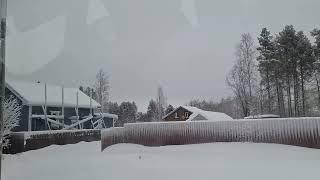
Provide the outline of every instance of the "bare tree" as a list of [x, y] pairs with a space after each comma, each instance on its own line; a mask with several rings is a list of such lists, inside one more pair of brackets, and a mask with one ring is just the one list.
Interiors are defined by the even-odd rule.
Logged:
[[4, 116], [2, 137], [1, 141], [2, 143], [2, 147], [7, 147], [9, 144], [9, 139], [8, 139], [11, 132], [14, 127], [18, 126], [19, 121], [20, 119], [21, 111], [21, 107], [17, 100], [12, 95], [11, 97], [6, 99], [3, 104], [4, 110]]
[[249, 115], [249, 98], [248, 93], [243, 76], [241, 73], [240, 68], [236, 65], [235, 64], [229, 73], [226, 79], [227, 84], [232, 90], [236, 97], [237, 101], [238, 101], [242, 111], [244, 117]]
[[157, 103], [157, 120], [160, 121], [162, 120], [162, 118], [165, 114], [165, 110], [167, 106], [166, 98], [164, 94], [163, 89], [160, 85], [157, 90], [156, 105]]
[[252, 38], [250, 34], [246, 33], [241, 36], [241, 40], [236, 50], [236, 62], [232, 69], [227, 77], [226, 81], [228, 85], [233, 91], [241, 107], [244, 116], [249, 116], [254, 106], [253, 101], [253, 95], [256, 82], [256, 78], [255, 77], [257, 74], [255, 59], [255, 54], [254, 43]]
[[255, 80], [256, 71], [255, 52], [254, 43], [253, 39], [249, 33], [244, 33], [246, 34], [242, 34], [240, 44], [238, 45], [237, 52], [237, 57], [239, 60], [240, 67], [244, 74], [246, 80], [248, 84], [249, 92], [249, 96], [252, 97], [253, 95], [253, 84], [256, 79]]
[[96, 80], [95, 85], [94, 85], [98, 103], [102, 104], [101, 105], [101, 109], [103, 112], [107, 112], [107, 103], [109, 99], [109, 90], [110, 88], [108, 76], [106, 72], [101, 69], [100, 69], [96, 75]]

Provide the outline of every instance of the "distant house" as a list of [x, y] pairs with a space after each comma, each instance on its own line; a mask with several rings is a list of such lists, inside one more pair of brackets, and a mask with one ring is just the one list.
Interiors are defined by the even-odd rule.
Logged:
[[223, 113], [218, 112], [206, 111], [200, 109], [195, 107], [187, 106], [180, 106], [165, 116], [163, 117], [163, 121], [197, 121], [201, 120], [218, 121], [224, 121], [233, 120], [233, 118]]
[[[80, 128], [89, 129], [94, 128], [101, 124], [111, 126], [114, 124], [112, 123], [108, 122], [118, 118], [114, 115], [103, 113], [94, 113], [100, 108], [100, 104], [86, 95], [77, 88], [64, 88], [54, 85], [46, 85], [42, 83], [30, 82], [6, 81], [5, 97], [13, 96], [18, 99], [19, 103], [22, 105], [22, 109], [19, 126], [14, 129], [14, 131], [33, 131], [44, 130], [67, 129], [73, 129]], [[96, 122], [103, 117], [104, 122]]]

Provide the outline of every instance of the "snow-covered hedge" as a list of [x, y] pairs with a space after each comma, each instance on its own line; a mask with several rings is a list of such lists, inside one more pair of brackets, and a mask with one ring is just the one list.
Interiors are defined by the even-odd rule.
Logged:
[[3, 121], [3, 129], [0, 141], [1, 144], [2, 142], [2, 146], [5, 150], [10, 145], [9, 140], [12, 129], [19, 125], [19, 123], [21, 112], [21, 106], [18, 101], [17, 99], [12, 96], [11, 95], [8, 99], [7, 97], [3, 103], [4, 110], [3, 113], [4, 116]]
[[214, 122], [210, 121], [182, 122], [171, 122], [149, 123], [135, 123], [125, 124], [119, 136], [119, 130], [104, 130], [101, 137], [102, 145], [102, 149], [110, 145], [124, 142], [125, 143], [131, 143], [140, 144], [148, 146], [176, 145], [183, 144], [189, 144], [215, 142], [250, 142], [273, 143], [293, 145], [316, 148], [320, 148], [320, 118], [278, 118], [274, 119], [241, 120]]

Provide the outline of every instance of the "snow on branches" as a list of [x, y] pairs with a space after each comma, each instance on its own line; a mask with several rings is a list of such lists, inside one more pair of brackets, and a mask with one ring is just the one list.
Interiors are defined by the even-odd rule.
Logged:
[[12, 96], [8, 97], [10, 98], [5, 99], [4, 103], [3, 101], [4, 113], [3, 127], [2, 138], [2, 145], [3, 147], [7, 147], [9, 144], [9, 140], [8, 138], [10, 134], [12, 129], [18, 125], [20, 119], [21, 111], [21, 107], [17, 99]]

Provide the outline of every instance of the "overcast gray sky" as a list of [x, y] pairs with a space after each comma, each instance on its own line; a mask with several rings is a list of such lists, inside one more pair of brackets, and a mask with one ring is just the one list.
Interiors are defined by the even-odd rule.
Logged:
[[250, 32], [255, 39], [263, 27], [267, 27], [274, 33], [279, 32], [286, 24], [293, 24], [297, 30], [303, 30], [307, 33], [314, 28], [319, 28], [320, 6], [319, 0], [227, 0], [80, 0], [8, 0], [8, 26], [7, 59], [8, 77], [26, 80], [38, 80], [58, 84], [63, 83], [70, 86], [81, 85], [91, 85], [99, 68], [105, 69], [110, 76], [112, 101], [136, 101], [141, 111], [145, 110], [149, 100], [155, 96], [158, 85], [162, 85], [169, 103], [176, 105], [183, 104], [193, 98], [202, 98], [218, 100], [231, 94], [225, 84], [225, 76], [232, 66], [234, 59], [234, 49], [242, 33]]

